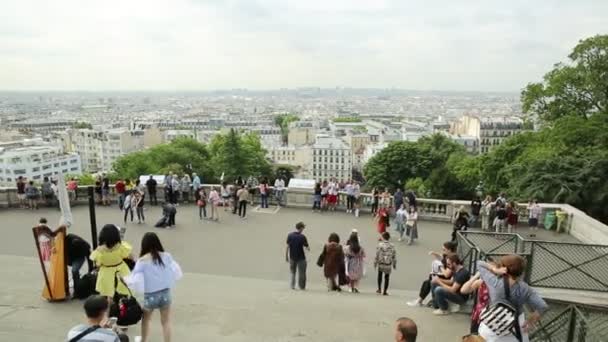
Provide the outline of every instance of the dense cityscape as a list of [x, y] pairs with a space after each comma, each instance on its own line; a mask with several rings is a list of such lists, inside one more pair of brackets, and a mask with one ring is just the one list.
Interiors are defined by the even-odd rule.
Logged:
[[[262, 92], [242, 90], [174, 94], [152, 93], [0, 93], [0, 140], [2, 146], [0, 184], [11, 187], [19, 175], [38, 182], [44, 177], [50, 177], [61, 173], [70, 175], [111, 173], [118, 157], [172, 141], [179, 137], [190, 137], [202, 143], [209, 143], [215, 135], [232, 128], [240, 132], [258, 134], [271, 162], [295, 167], [297, 178], [316, 179], [335, 177], [341, 180], [351, 179], [353, 170], [360, 172], [366, 163], [387, 144], [394, 141], [417, 141], [420, 137], [440, 133], [462, 145], [471, 153], [486, 153], [504, 138], [524, 129], [518, 94], [422, 92], [387, 89], [336, 89], [302, 88]], [[287, 132], [283, 132], [274, 119], [288, 113], [297, 119], [288, 123]], [[342, 156], [326, 168], [327, 160], [315, 156], [334, 156]]]

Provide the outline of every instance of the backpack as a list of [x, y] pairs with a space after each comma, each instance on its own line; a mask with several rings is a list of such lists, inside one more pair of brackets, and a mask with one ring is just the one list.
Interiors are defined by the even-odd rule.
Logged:
[[505, 293], [505, 301], [499, 301], [487, 308], [481, 313], [480, 320], [483, 323], [498, 336], [505, 336], [512, 334], [516, 337], [518, 341], [522, 341], [521, 328], [519, 324], [519, 311], [511, 302], [509, 282], [506, 276], [503, 276], [503, 280]]

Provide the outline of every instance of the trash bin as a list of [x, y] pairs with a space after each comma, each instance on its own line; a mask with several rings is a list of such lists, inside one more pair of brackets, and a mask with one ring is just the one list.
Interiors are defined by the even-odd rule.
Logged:
[[568, 214], [566, 211], [558, 210], [554, 213], [557, 217], [557, 223], [556, 232], [558, 233], [565, 232], [566, 230], [566, 223]]
[[553, 229], [556, 224], [556, 215], [555, 211], [547, 211], [544, 218], [544, 228], [547, 230], [549, 230]]

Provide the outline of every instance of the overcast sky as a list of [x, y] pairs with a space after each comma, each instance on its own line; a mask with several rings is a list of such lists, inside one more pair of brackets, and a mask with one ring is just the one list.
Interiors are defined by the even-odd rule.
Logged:
[[579, 39], [600, 33], [608, 33], [608, 0], [520, 0], [500, 1], [432, 0], [426, 1], [384, 0], [68, 0], [6, 0], [0, 2], [0, 90], [203, 90], [236, 88], [267, 89], [304, 86], [394, 87], [423, 90], [443, 90], [518, 91], [528, 82], [538, 80], [556, 62], [563, 60]]

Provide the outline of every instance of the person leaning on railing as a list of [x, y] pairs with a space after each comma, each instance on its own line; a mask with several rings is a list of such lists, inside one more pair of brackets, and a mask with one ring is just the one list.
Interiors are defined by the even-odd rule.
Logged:
[[[490, 297], [490, 307], [499, 302], [506, 302], [504, 277], [508, 277], [507, 279], [510, 291], [510, 302], [515, 308], [519, 314], [518, 322], [521, 329], [521, 341], [512, 333], [505, 336], [497, 336], [486, 324], [482, 322], [479, 328], [479, 335], [489, 342], [505, 342], [528, 341], [527, 333], [531, 326], [537, 322], [548, 307], [546, 303], [539, 294], [521, 279], [525, 268], [525, 261], [520, 255], [508, 255], [501, 258], [500, 263], [503, 267], [497, 267], [480, 260], [477, 263], [477, 268], [483, 281], [487, 285]], [[524, 304], [528, 305], [532, 311], [525, 320], [523, 309]]]

